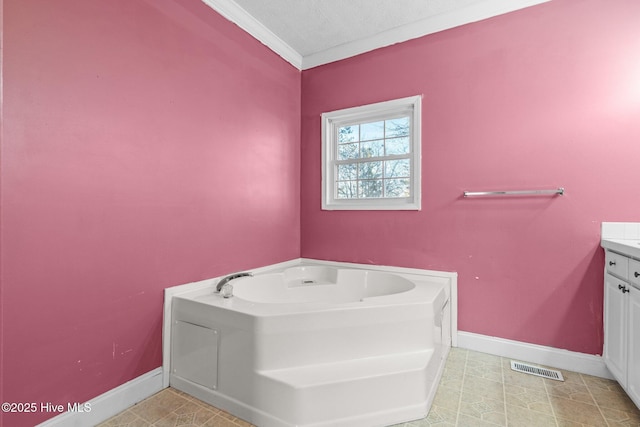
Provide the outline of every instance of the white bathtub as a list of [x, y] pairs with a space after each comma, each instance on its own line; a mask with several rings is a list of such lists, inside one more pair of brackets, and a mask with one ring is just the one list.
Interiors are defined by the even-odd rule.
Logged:
[[233, 280], [234, 297], [226, 299], [213, 292], [215, 280], [196, 290], [173, 296], [171, 304], [170, 373], [170, 385], [261, 427], [325, 426], [330, 427], [384, 426], [427, 416], [451, 342], [451, 298], [456, 274], [404, 269], [388, 272], [379, 267], [313, 262], [307, 260], [296, 266], [266, 270], [253, 276]]

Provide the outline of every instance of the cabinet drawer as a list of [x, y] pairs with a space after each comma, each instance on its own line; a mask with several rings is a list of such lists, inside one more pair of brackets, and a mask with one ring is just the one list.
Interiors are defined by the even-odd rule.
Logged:
[[632, 259], [629, 259], [628, 264], [628, 280], [635, 285], [640, 288], [640, 261]]
[[628, 272], [629, 260], [626, 256], [609, 251], [606, 251], [605, 261], [606, 271], [620, 278], [627, 280], [628, 276]]

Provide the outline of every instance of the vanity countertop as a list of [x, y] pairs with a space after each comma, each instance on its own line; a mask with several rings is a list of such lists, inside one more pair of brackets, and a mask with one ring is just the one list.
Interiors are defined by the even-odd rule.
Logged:
[[632, 257], [640, 260], [640, 239], [623, 239], [603, 238], [601, 241], [601, 246], [606, 249]]

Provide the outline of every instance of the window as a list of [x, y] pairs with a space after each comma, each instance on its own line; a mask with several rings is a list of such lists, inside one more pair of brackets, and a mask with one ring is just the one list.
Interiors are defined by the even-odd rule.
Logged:
[[421, 146], [420, 123], [421, 96], [406, 98], [340, 110], [322, 114], [322, 131], [323, 193], [322, 208], [326, 210], [419, 210], [421, 206], [420, 177], [420, 150]]

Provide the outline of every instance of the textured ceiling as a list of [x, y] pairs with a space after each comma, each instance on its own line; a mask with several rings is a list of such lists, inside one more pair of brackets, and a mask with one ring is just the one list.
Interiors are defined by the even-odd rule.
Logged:
[[267, 0], [233, 0], [241, 7], [268, 28], [281, 39], [304, 57], [336, 46], [370, 37], [378, 33], [420, 21], [436, 15], [464, 8], [473, 3], [478, 3], [479, 0]]
[[357, 55], [378, 48], [506, 13], [551, 0], [201, 0], [205, 3], [241, 27], [299, 69], [305, 69]]

